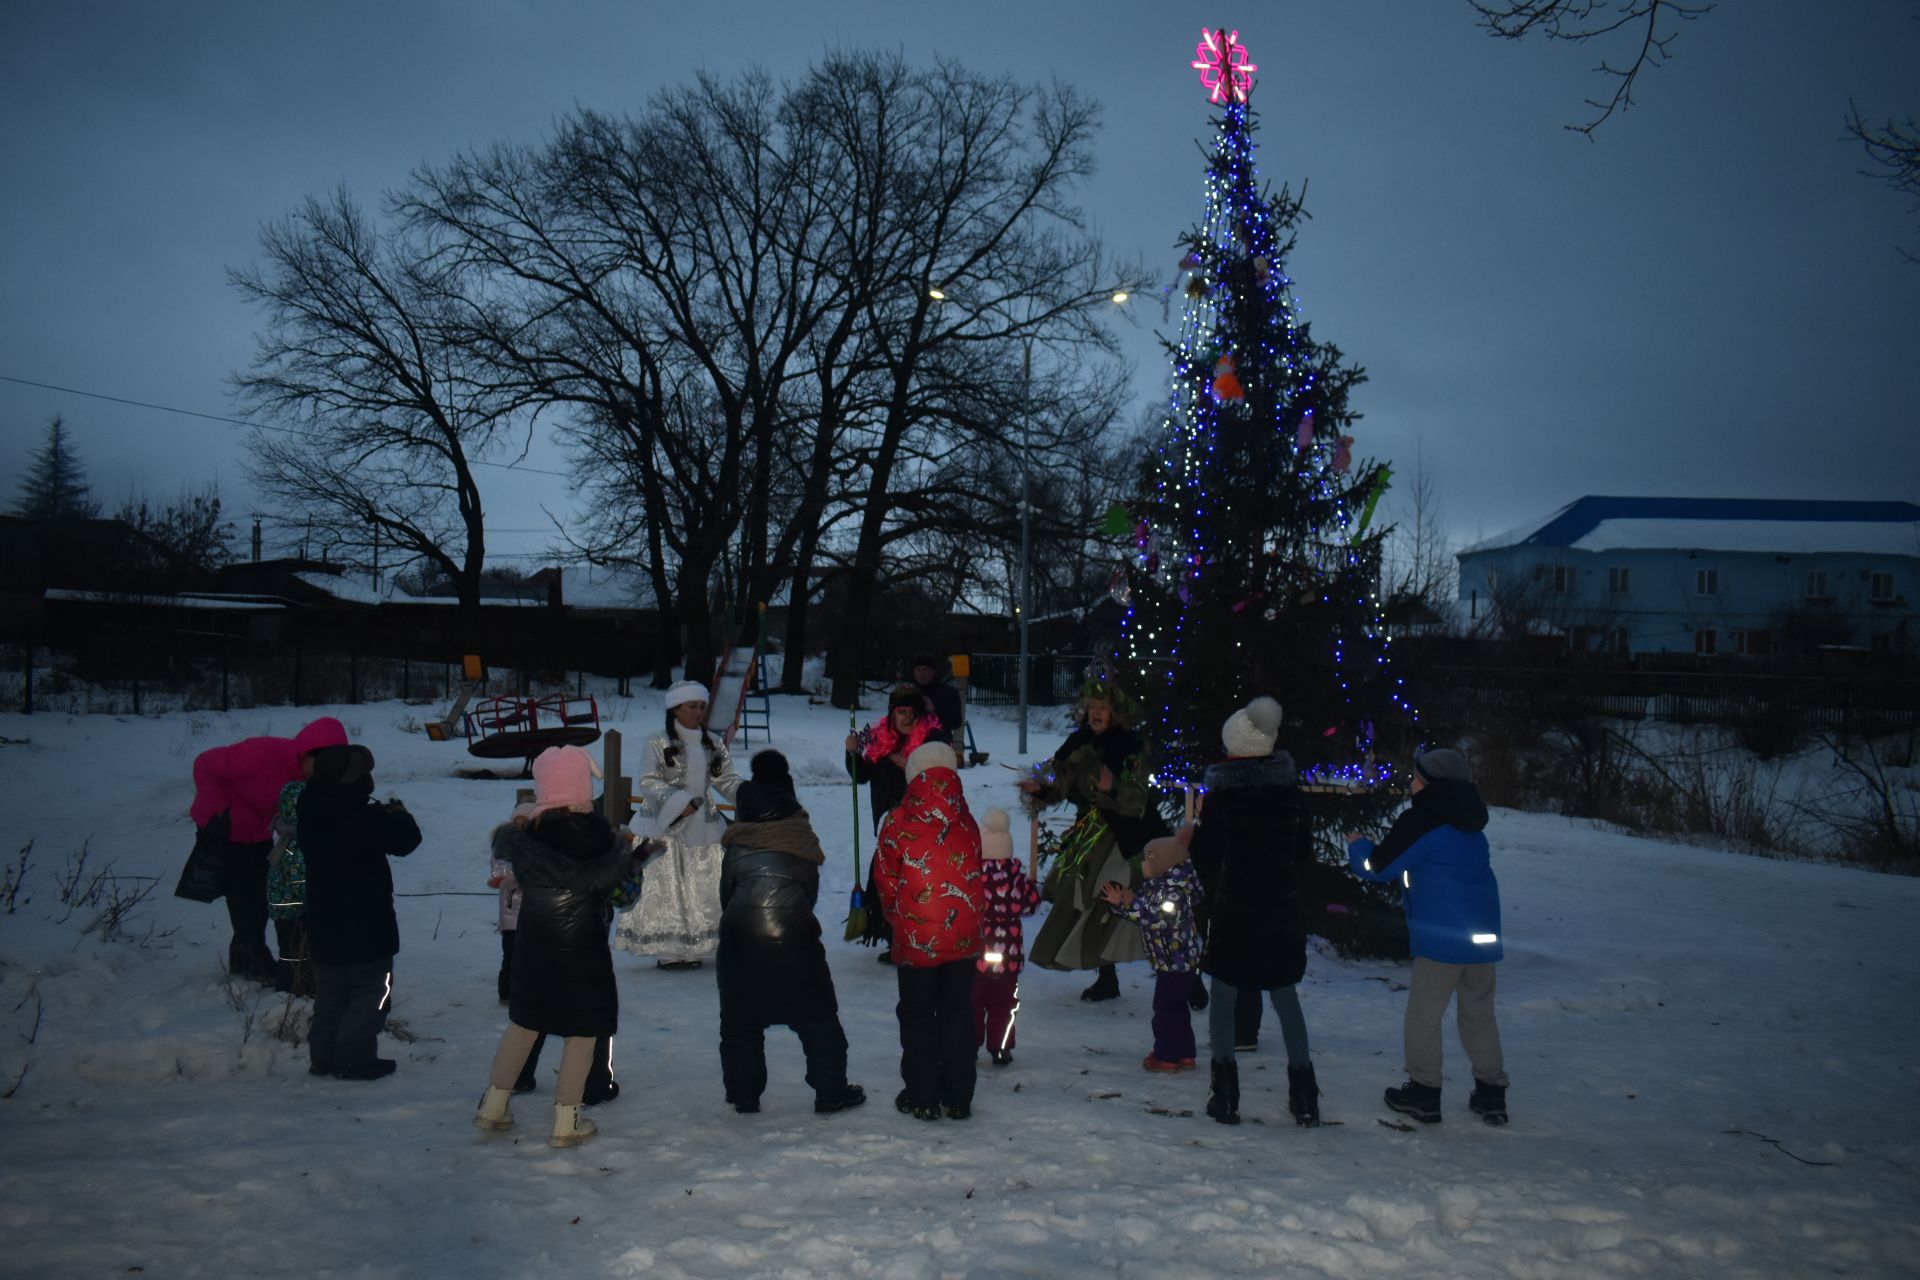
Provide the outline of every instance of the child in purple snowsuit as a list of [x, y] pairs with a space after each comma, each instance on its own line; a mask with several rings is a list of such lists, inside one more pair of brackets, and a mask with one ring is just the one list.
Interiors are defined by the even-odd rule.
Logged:
[[1144, 882], [1137, 892], [1111, 881], [1101, 889], [1101, 896], [1118, 914], [1139, 924], [1147, 955], [1156, 977], [1152, 1022], [1154, 1048], [1142, 1063], [1147, 1070], [1169, 1072], [1196, 1068], [1196, 1052], [1189, 998], [1198, 970], [1201, 949], [1193, 914], [1199, 883], [1190, 862], [1182, 861]]
[[982, 949], [972, 990], [975, 1042], [988, 1048], [993, 1065], [1004, 1066], [1011, 1062], [1018, 1002], [1018, 978], [1024, 966], [1022, 917], [1035, 913], [1040, 900], [1039, 891], [1013, 856], [1007, 811], [996, 808], [986, 810], [980, 819], [984, 906], [980, 931]]

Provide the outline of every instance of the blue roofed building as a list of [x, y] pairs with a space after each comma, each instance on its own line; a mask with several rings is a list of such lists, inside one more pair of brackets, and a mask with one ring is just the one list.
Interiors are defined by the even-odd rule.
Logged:
[[1584, 496], [1548, 516], [1456, 552], [1462, 607], [1484, 626], [1490, 622], [1506, 632], [1563, 635], [1573, 648], [1622, 652], [1765, 656], [1834, 646], [1904, 654], [1916, 653], [1915, 602], [1920, 599], [1920, 504], [1892, 501], [1794, 500]]

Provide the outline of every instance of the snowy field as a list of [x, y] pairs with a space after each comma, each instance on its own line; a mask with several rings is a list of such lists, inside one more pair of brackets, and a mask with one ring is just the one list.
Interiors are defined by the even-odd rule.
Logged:
[[[772, 721], [830, 857], [821, 910], [864, 1109], [817, 1118], [792, 1035], [769, 1033], [771, 1083], [761, 1115], [738, 1116], [721, 1100], [713, 971], [668, 972], [621, 953], [620, 1099], [595, 1110], [599, 1139], [568, 1152], [544, 1145], [551, 1080], [516, 1101], [519, 1129], [490, 1137], [469, 1124], [501, 1026], [493, 895], [484, 888], [486, 833], [511, 808], [516, 782], [459, 779], [467, 754], [417, 731], [432, 709], [395, 704], [129, 717], [0, 714], [0, 859], [33, 840], [24, 885], [0, 913], [0, 1192], [0, 1272], [12, 1277], [462, 1276], [1303, 1277], [1915, 1276], [1920, 1268], [1920, 881], [1630, 839], [1566, 819], [1497, 811], [1490, 831], [1507, 914], [1499, 999], [1514, 1123], [1493, 1130], [1467, 1114], [1465, 1064], [1449, 1026], [1445, 1123], [1409, 1130], [1379, 1104], [1400, 1073], [1404, 966], [1313, 955], [1303, 993], [1329, 1124], [1311, 1131], [1290, 1124], [1276, 1028], [1243, 1064], [1247, 1124], [1229, 1129], [1204, 1118], [1205, 1070], [1171, 1078], [1145, 1074], [1151, 978], [1144, 965], [1123, 971], [1123, 1000], [1082, 1005], [1085, 975], [1027, 971], [1014, 1065], [982, 1068], [973, 1121], [926, 1124], [899, 1115], [893, 975], [866, 949], [837, 942], [850, 888], [854, 801], [839, 764], [846, 714], [776, 698]], [[257, 733], [284, 734], [328, 712], [376, 752], [378, 794], [404, 797], [427, 837], [395, 870], [401, 928], [389, 1080], [362, 1084], [309, 1078], [302, 1048], [275, 1036], [303, 1018], [301, 1002], [222, 984], [226, 912], [168, 896], [190, 843], [190, 762], [199, 750]], [[112, 941], [58, 898], [84, 842], [88, 869], [161, 880]], [[962, 774], [973, 805], [1013, 807], [1012, 724], [1000, 718], [975, 726], [994, 763]], [[662, 716], [654, 693], [604, 702], [633, 759]], [[1041, 756], [1062, 736], [1054, 720], [1031, 741]]]

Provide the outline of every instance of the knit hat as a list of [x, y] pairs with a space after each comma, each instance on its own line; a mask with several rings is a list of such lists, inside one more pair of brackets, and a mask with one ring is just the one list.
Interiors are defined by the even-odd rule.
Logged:
[[921, 650], [914, 653], [910, 662], [910, 667], [915, 668], [922, 666], [932, 667], [938, 674], [945, 665], [937, 655], [930, 651]]
[[592, 811], [593, 780], [602, 775], [599, 767], [584, 749], [571, 745], [547, 748], [532, 763], [535, 801], [516, 807], [515, 816], [533, 817], [550, 810], [563, 808], [582, 813]]
[[926, 707], [926, 697], [918, 686], [911, 684], [902, 684], [895, 687], [890, 693], [888, 706], [890, 710], [896, 707], [906, 706], [911, 707], [918, 712], [923, 712]]
[[802, 807], [791, 790], [756, 777], [740, 784], [735, 797], [735, 813], [741, 823], [754, 823], [778, 821], [800, 812]]
[[311, 780], [315, 782], [347, 784], [367, 783], [370, 787], [374, 758], [368, 747], [343, 744], [323, 746], [313, 753], [313, 770]]
[[910, 781], [933, 768], [957, 769], [957, 758], [950, 744], [939, 741], [925, 741], [908, 756], [905, 773]]
[[1437, 748], [1415, 754], [1412, 764], [1417, 774], [1428, 783], [1446, 780], [1472, 782], [1469, 762], [1462, 752], [1451, 748]]
[[1232, 714], [1222, 726], [1222, 743], [1228, 755], [1238, 757], [1257, 757], [1269, 755], [1273, 751], [1282, 719], [1282, 706], [1271, 697], [1261, 696], [1256, 698], [1245, 707]]
[[787, 758], [779, 750], [768, 748], [756, 753], [750, 761], [750, 776], [754, 782], [780, 789], [790, 794], [797, 794]]
[[988, 859], [1003, 859], [1012, 857], [1012, 840], [1010, 832], [1010, 817], [1004, 809], [990, 808], [983, 812], [980, 819], [982, 857]]
[[670, 685], [665, 694], [664, 706], [668, 710], [687, 702], [711, 702], [709, 691], [702, 683], [692, 680], [681, 680]]

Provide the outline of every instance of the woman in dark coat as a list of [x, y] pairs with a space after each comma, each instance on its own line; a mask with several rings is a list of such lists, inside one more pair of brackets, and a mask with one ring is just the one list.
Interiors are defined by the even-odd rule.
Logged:
[[1204, 776], [1205, 800], [1189, 851], [1210, 906], [1202, 968], [1213, 979], [1210, 1024], [1213, 1090], [1208, 1112], [1223, 1123], [1238, 1122], [1235, 1005], [1241, 989], [1268, 993], [1280, 1023], [1288, 1055], [1289, 1108], [1299, 1125], [1319, 1124], [1318, 1091], [1310, 1056], [1307, 1029], [1295, 987], [1306, 971], [1306, 937], [1297, 901], [1304, 869], [1312, 855], [1311, 831], [1291, 755], [1273, 749], [1281, 722], [1281, 705], [1264, 696], [1227, 719], [1222, 734], [1228, 757], [1208, 767]]
[[1142, 883], [1138, 862], [1147, 841], [1168, 833], [1149, 790], [1146, 742], [1133, 726], [1138, 713], [1131, 699], [1112, 680], [1096, 679], [1085, 684], [1080, 697], [1081, 724], [1052, 756], [1046, 775], [1019, 783], [1031, 811], [1064, 801], [1075, 805], [1076, 817], [1047, 876], [1042, 895], [1053, 904], [1030, 949], [1030, 961], [1047, 968], [1067, 970], [1098, 968], [1097, 981], [1082, 993], [1082, 999], [1096, 1002], [1120, 995], [1115, 965], [1146, 956], [1138, 927], [1113, 912], [1099, 897], [1100, 887], [1111, 880], [1136, 888]]
[[847, 1041], [837, 1014], [837, 1001], [815, 908], [824, 853], [796, 796], [785, 757], [770, 749], [753, 756], [751, 780], [741, 785], [736, 796], [736, 821], [726, 830], [719, 891], [721, 910], [717, 971], [720, 1000], [720, 1054], [727, 1101], [742, 1113], [757, 1112], [767, 1080], [763, 1032], [771, 1025], [788, 1025], [798, 1034], [807, 1062], [806, 1081], [815, 1091], [815, 1112], [835, 1112], [862, 1104], [864, 1088], [846, 1083]]
[[635, 873], [637, 860], [626, 835], [616, 834], [592, 805], [593, 762], [584, 750], [570, 746], [547, 749], [533, 764], [536, 799], [493, 833], [494, 857], [510, 863], [522, 894], [510, 981], [509, 1022], [494, 1060], [488, 1087], [475, 1122], [481, 1128], [501, 1130], [512, 1127], [507, 1103], [527, 1056], [541, 1033], [565, 1037], [555, 1096], [555, 1117], [550, 1146], [573, 1146], [592, 1138], [597, 1127], [579, 1115], [596, 1039], [617, 1032], [618, 999], [608, 935], [613, 913], [612, 893]]

